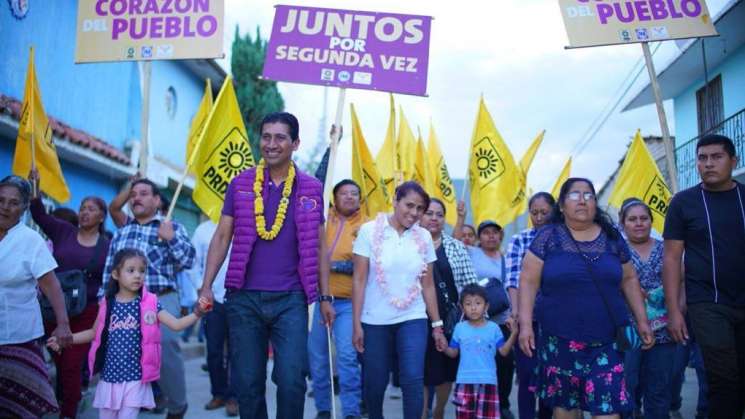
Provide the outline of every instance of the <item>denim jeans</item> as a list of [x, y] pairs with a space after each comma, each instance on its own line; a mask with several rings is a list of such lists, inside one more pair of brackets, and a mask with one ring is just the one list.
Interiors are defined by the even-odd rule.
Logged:
[[686, 369], [689, 365], [695, 369], [697, 378], [698, 386], [697, 413], [706, 415], [708, 414], [707, 387], [702, 355], [697, 343], [690, 341], [687, 345], [677, 344], [674, 362], [674, 369], [671, 387], [671, 411], [681, 410], [682, 404], [682, 386], [685, 380], [685, 373]]
[[365, 367], [364, 382], [365, 399], [370, 419], [383, 419], [383, 414], [382, 410], [385, 392], [389, 379], [394, 351], [397, 355], [398, 360], [400, 383], [403, 399], [403, 419], [420, 419], [423, 411], [424, 365], [428, 323], [428, 319], [416, 319], [389, 325], [377, 325], [363, 324], [364, 336], [364, 346], [363, 359]]
[[[332, 335], [336, 350], [336, 360], [335, 371], [339, 374], [340, 394], [343, 416], [360, 416], [361, 384], [360, 369], [356, 351], [352, 343], [352, 304], [350, 299], [337, 299], [332, 303], [336, 313], [336, 317], [332, 327]], [[331, 412], [331, 396], [332, 388], [330, 378], [327, 333], [320, 310], [320, 304], [316, 304], [308, 342], [309, 363], [316, 409], [319, 412]]]
[[265, 396], [266, 369], [268, 354], [268, 343], [272, 343], [274, 358], [272, 380], [277, 386], [276, 402], [278, 419], [295, 419], [303, 417], [308, 359], [307, 350], [308, 328], [308, 313], [305, 294], [301, 291], [277, 292], [235, 290], [228, 292], [225, 303], [228, 322], [231, 371], [238, 401], [241, 418], [267, 419], [268, 415]]
[[206, 338], [207, 362], [211, 388], [211, 393], [213, 397], [225, 400], [234, 399], [234, 394], [232, 381], [232, 376], [229, 372], [229, 357], [225, 350], [226, 344], [228, 340], [228, 322], [226, 312], [225, 304], [215, 301], [213, 309], [204, 318], [204, 326]]
[[637, 401], [640, 397], [643, 401], [643, 410], [645, 419], [668, 419], [671, 402], [671, 394], [670, 389], [674, 368], [674, 358], [676, 350], [676, 344], [672, 343], [656, 344], [648, 350], [632, 350], [626, 351], [624, 368], [627, 388], [632, 400]]

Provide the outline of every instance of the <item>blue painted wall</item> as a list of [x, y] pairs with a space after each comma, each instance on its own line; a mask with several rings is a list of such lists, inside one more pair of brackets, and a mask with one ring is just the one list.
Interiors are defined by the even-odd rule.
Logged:
[[[178, 61], [158, 61], [152, 63], [152, 71], [150, 93], [150, 132], [149, 141], [151, 155], [164, 157], [171, 163], [182, 165], [185, 161], [186, 143], [191, 120], [196, 112], [203, 95], [205, 81], [201, 80]], [[167, 112], [166, 101], [167, 91], [172, 87], [176, 98], [175, 114], [171, 115]]]
[[[139, 137], [140, 128], [139, 111], [139, 77], [136, 63], [129, 62], [121, 63], [74, 64], [77, 1], [31, 1], [27, 15], [19, 21], [11, 14], [7, 1], [3, 1], [0, 5], [0, 55], [4, 63], [0, 66], [0, 92], [22, 101], [30, 45], [34, 46], [37, 77], [46, 112], [73, 127], [79, 128], [120, 148], [124, 145], [126, 139]], [[133, 96], [137, 97], [133, 104]]]
[[[709, 69], [709, 78], [711, 79], [721, 74], [722, 81], [724, 112], [725, 119], [745, 108], [745, 45], [742, 45], [735, 51], [721, 64], [715, 68]], [[704, 86], [703, 76], [689, 86], [689, 88], [680, 95], [674, 98], [674, 105], [676, 146], [680, 146], [698, 136], [696, 101], [696, 91]]]
[[[34, 46], [36, 73], [46, 113], [70, 126], [93, 135], [122, 150], [127, 140], [140, 138], [142, 99], [138, 64], [133, 62], [82, 64], [74, 64], [77, 0], [53, 1], [31, 1], [27, 15], [19, 20], [11, 14], [7, 0], [0, 0], [0, 93], [22, 100], [30, 47]], [[203, 94], [204, 82], [191, 72], [180, 61], [157, 61], [152, 63], [150, 101], [150, 152], [176, 165], [183, 165], [189, 125]], [[61, 165], [72, 196], [71, 201], [63, 205], [77, 210], [83, 197], [96, 194], [108, 202], [116, 195], [120, 182], [84, 168], [71, 161], [61, 160]], [[15, 134], [10, 138], [0, 138], [0, 175], [9, 175], [15, 146]], [[169, 116], [166, 107], [166, 93], [171, 86], [175, 92], [177, 103], [175, 113]], [[108, 228], [113, 228], [109, 220]]]

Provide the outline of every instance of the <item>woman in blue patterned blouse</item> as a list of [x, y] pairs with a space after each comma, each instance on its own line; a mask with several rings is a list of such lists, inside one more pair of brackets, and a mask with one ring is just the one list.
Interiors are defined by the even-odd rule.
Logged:
[[655, 337], [655, 346], [645, 352], [640, 349], [627, 351], [625, 355], [625, 372], [628, 390], [634, 402], [642, 401], [636, 408], [638, 412], [643, 405], [644, 417], [650, 419], [668, 418], [671, 400], [670, 390], [676, 346], [668, 334], [665, 325], [666, 315], [662, 285], [663, 242], [651, 237], [653, 215], [649, 207], [638, 198], [628, 198], [622, 205], [619, 215], [619, 221], [623, 229], [631, 251], [631, 260], [640, 282], [645, 297], [646, 309]]

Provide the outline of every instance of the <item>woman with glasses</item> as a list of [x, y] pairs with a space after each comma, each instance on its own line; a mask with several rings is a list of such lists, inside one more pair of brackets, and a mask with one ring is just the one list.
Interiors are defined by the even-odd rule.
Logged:
[[[645, 349], [654, 345], [654, 338], [647, 321], [641, 288], [632, 264], [628, 246], [607, 215], [598, 207], [593, 184], [586, 178], [570, 178], [562, 185], [551, 223], [539, 231], [525, 256], [520, 277], [519, 309], [520, 347], [527, 357], [539, 356], [538, 396], [553, 412], [555, 419], [574, 418], [580, 411], [589, 411], [594, 418], [600, 416], [618, 418], [620, 414], [631, 410], [632, 404], [624, 381], [624, 357], [614, 344], [617, 328], [629, 325], [629, 317], [626, 302], [632, 311]], [[538, 331], [533, 330], [533, 307], [540, 327]], [[536, 306], [536, 294], [540, 287], [540, 299]]]

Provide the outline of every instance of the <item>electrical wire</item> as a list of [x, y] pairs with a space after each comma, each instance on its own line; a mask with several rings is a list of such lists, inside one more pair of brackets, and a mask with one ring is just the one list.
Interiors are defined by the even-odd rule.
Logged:
[[[634, 65], [626, 77], [620, 85], [618, 90], [611, 96], [611, 98], [601, 112], [590, 125], [581, 138], [572, 149], [570, 155], [577, 156], [582, 153], [585, 149], [592, 141], [608, 120], [614, 113], [635, 83], [646, 68], [643, 57], [641, 57]], [[663, 43], [659, 41], [651, 53], [653, 57]], [[621, 92], [614, 103], [612, 97], [616, 96]], [[609, 109], [607, 106], [613, 104]]]

